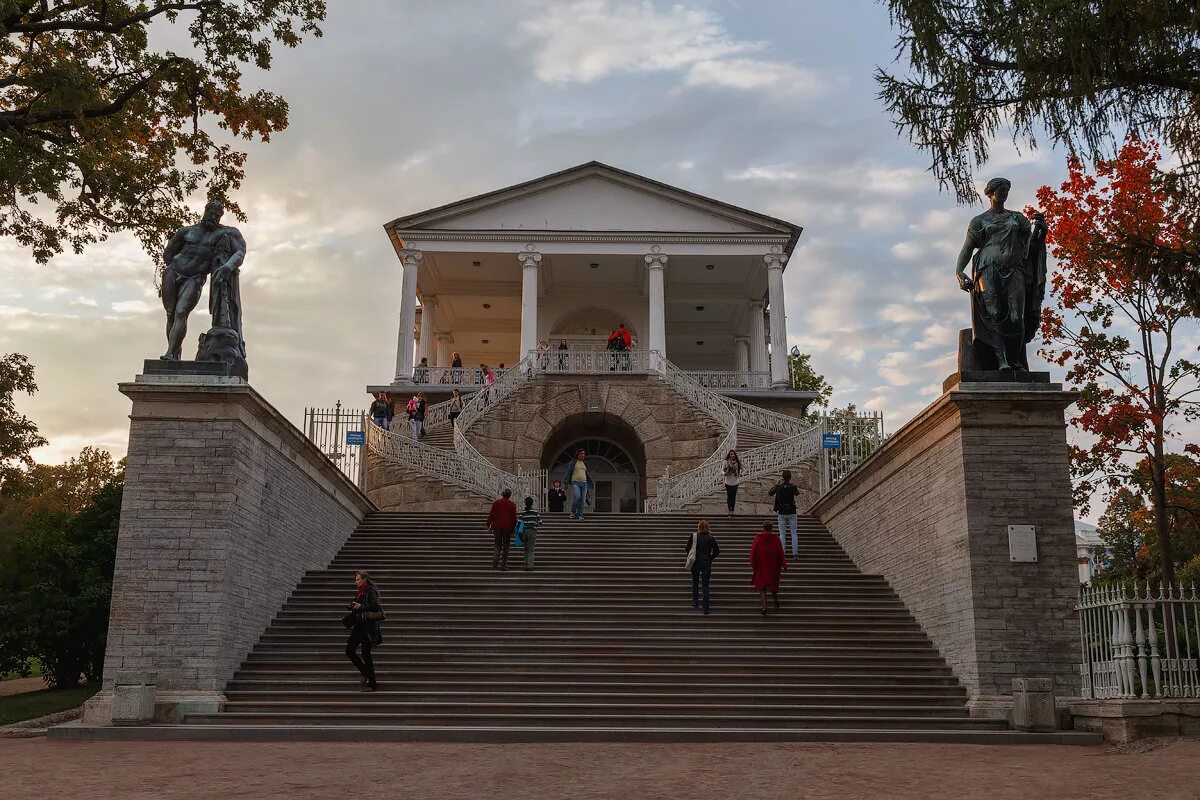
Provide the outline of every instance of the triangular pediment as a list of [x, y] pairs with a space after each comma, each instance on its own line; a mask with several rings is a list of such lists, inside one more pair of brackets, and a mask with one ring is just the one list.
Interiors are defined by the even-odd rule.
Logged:
[[800, 227], [593, 161], [552, 175], [395, 220], [385, 227], [394, 232], [417, 230], [434, 231], [650, 231], [728, 234], [769, 234], [798, 235]]

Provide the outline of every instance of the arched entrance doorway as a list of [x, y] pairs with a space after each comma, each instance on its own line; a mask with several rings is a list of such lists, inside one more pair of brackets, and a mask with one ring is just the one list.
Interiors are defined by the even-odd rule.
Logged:
[[593, 513], [637, 513], [642, 511], [645, 494], [645, 455], [640, 441], [635, 431], [621, 419], [605, 413], [585, 413], [572, 416], [562, 422], [547, 440], [543, 451], [542, 462], [547, 468], [549, 481], [563, 480], [569, 463], [574, 461], [576, 452], [582, 448], [595, 488], [589, 511]]

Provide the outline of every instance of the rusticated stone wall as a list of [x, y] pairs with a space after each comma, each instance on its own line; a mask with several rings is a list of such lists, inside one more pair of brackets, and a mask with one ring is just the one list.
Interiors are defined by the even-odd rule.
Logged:
[[[814, 505], [812, 512], [821, 519], [863, 571], [885, 576], [963, 683], [977, 707], [1011, 694], [1012, 677], [1052, 677], [1058, 696], [1072, 696], [1079, 691], [1077, 618], [1073, 606], [1078, 592], [1071, 491], [1063, 411], [1076, 396], [1052, 384], [1037, 392], [1021, 384], [964, 384], [937, 399]], [[1036, 526], [1038, 562], [1012, 563], [1009, 552], [1008, 525]]]
[[105, 690], [90, 703], [86, 719], [103, 724], [115, 677], [125, 671], [156, 673], [160, 696], [188, 697], [205, 709], [221, 702], [220, 692], [306, 570], [324, 568], [373, 505], [300, 431], [247, 385], [234, 378], [142, 381], [122, 384], [119, 389], [133, 400], [127, 461], [104, 671]]

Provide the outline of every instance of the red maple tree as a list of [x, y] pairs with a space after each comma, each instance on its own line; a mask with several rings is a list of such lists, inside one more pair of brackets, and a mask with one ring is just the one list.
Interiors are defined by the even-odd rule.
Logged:
[[[1114, 160], [1098, 160], [1091, 175], [1077, 157], [1068, 161], [1068, 178], [1057, 191], [1045, 185], [1036, 193], [1050, 228], [1051, 254], [1059, 261], [1050, 282], [1052, 301], [1043, 311], [1041, 354], [1051, 362], [1067, 368], [1067, 381], [1082, 391], [1070, 422], [1089, 436], [1090, 445], [1070, 448], [1077, 503], [1086, 513], [1090, 495], [1101, 489], [1107, 497], [1136, 482], [1135, 465], [1142, 461], [1149, 469], [1149, 495], [1164, 582], [1173, 582], [1174, 571], [1166, 481], [1168, 443], [1178, 439], [1178, 423], [1200, 416], [1200, 369], [1183, 340], [1181, 326], [1196, 318], [1198, 300], [1189, 289], [1197, 261], [1197, 238], [1158, 166], [1161, 156], [1157, 143], [1129, 138]], [[1200, 453], [1192, 443], [1185, 449]]]

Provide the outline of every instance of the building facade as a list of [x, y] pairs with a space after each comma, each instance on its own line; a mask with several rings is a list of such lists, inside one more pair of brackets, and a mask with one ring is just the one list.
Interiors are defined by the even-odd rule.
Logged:
[[[784, 273], [802, 228], [593, 161], [564, 171], [395, 220], [385, 225], [402, 270], [395, 373], [368, 390], [387, 393], [401, 407], [414, 392], [424, 392], [430, 410], [421, 444], [484, 460], [513, 476], [546, 472], [550, 482], [574, 449], [584, 448], [598, 475], [594, 511], [643, 511], [666, 475], [677, 476], [707, 464], [719, 448], [738, 449], [730, 415], [743, 413], [740, 448], [764, 446], [812, 430], [803, 414], [815, 395], [789, 386]], [[416, 447], [400, 453], [397, 441], [368, 467], [367, 490], [384, 509], [441, 503], [436, 487], [419, 478], [439, 456]], [[469, 396], [519, 363], [526, 365], [520, 393], [463, 418], [472, 422], [456, 437], [446, 419], [449, 392], [457, 387]], [[608, 339], [622, 327], [628, 332], [629, 349], [613, 353]]]

